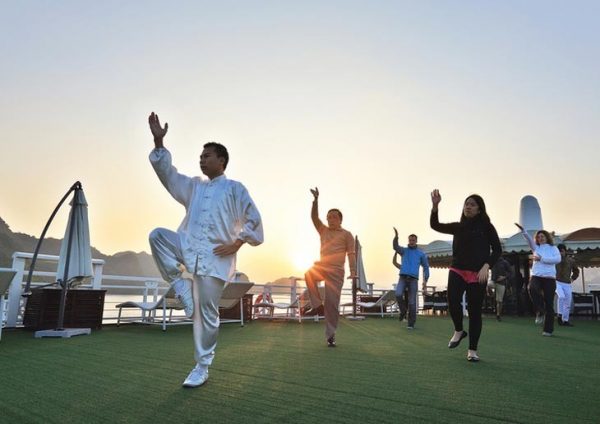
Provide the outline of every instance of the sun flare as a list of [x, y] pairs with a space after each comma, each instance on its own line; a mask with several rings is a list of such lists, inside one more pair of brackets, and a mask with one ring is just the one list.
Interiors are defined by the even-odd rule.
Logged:
[[293, 253], [292, 262], [297, 271], [301, 271], [303, 272], [309, 269], [317, 259], [314, 252], [302, 251], [297, 251]]

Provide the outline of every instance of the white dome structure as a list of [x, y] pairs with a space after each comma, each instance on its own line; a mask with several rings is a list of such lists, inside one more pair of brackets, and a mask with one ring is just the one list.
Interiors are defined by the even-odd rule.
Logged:
[[536, 231], [544, 228], [541, 213], [541, 209], [539, 205], [538, 200], [534, 196], [529, 195], [522, 197], [520, 204], [519, 223], [525, 230], [530, 231]]

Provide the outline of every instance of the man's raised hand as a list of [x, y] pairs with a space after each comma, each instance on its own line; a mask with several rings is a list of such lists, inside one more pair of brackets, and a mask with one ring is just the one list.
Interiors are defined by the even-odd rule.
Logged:
[[437, 208], [442, 199], [441, 195], [438, 189], [434, 189], [431, 194], [431, 198], [433, 207], [436, 208]]
[[152, 112], [148, 119], [150, 129], [153, 135], [156, 148], [163, 147], [163, 139], [166, 134], [168, 130], [168, 123], [165, 123], [164, 127], [165, 128], [161, 127], [158, 115]]
[[314, 188], [316, 189], [310, 189], [310, 193], [311, 192], [313, 196], [315, 201], [318, 200], [319, 195], [319, 191], [317, 187]]
[[398, 232], [396, 228], [394, 226], [393, 229], [395, 234], [395, 238], [398, 238]]

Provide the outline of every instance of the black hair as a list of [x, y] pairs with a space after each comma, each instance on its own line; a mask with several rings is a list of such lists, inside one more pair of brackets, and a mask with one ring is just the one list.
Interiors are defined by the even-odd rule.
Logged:
[[[479, 208], [479, 217], [485, 221], [485, 222], [489, 223], [491, 222], [486, 210], [485, 202], [481, 196], [476, 194], [472, 194], [467, 197], [463, 203], [463, 205], [465, 204], [467, 200], [472, 199], [476, 202]], [[463, 215], [465, 214], [461, 212], [461, 217], [460, 222], [463, 223], [468, 218]]]
[[343, 222], [343, 217], [342, 213], [339, 209], [335, 208], [328, 210], [328, 215], [330, 212], [334, 212], [338, 214], [341, 222], [342, 220]]
[[209, 142], [203, 145], [204, 148], [212, 148], [216, 154], [218, 158], [224, 158], [224, 168], [225, 170], [229, 161], [229, 155], [226, 147], [223, 145], [219, 143], [213, 142]]
[[567, 248], [565, 244], [561, 243], [556, 246], [560, 252], [560, 250], [564, 250], [567, 251]]
[[409, 237], [414, 237], [418, 239], [417, 235], [415, 234], [411, 234], [407, 237], [411, 238]]

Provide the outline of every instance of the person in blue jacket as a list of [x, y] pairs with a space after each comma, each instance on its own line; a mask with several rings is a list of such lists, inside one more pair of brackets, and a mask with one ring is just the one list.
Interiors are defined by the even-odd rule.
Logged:
[[398, 240], [398, 230], [394, 228], [393, 250], [402, 257], [401, 266], [397, 266], [396, 255], [394, 255], [394, 263], [400, 270], [399, 279], [396, 288], [396, 296], [400, 311], [400, 321], [403, 321], [406, 316], [407, 310], [407, 306], [403, 299], [404, 290], [408, 289], [408, 319], [407, 328], [413, 330], [415, 325], [417, 306], [417, 293], [419, 274], [419, 268], [423, 267], [423, 291], [429, 278], [429, 266], [427, 258], [424, 252], [417, 247], [417, 237], [414, 233], [408, 236], [408, 246], [404, 247], [399, 245]]

